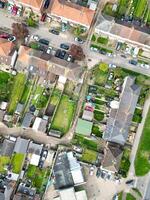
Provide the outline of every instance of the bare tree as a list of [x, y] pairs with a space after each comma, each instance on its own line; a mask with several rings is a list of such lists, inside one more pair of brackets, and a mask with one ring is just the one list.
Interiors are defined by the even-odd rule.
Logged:
[[26, 25], [22, 23], [21, 24], [19, 23], [13, 23], [12, 26], [12, 32], [14, 36], [16, 36], [17, 39], [23, 40], [29, 33], [29, 32]]
[[82, 47], [74, 44], [72, 44], [70, 50], [70, 54], [77, 60], [83, 60], [85, 57]]

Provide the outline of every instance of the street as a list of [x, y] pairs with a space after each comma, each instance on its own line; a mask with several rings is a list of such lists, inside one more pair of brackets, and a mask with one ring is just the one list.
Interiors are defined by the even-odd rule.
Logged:
[[[89, 69], [91, 69], [94, 65], [99, 63], [100, 62], [104, 62], [109, 64], [112, 63], [116, 65], [136, 72], [144, 74], [150, 76], [150, 69], [147, 69], [136, 66], [129, 64], [129, 59], [128, 59], [121, 57], [119, 53], [115, 56], [117, 57], [108, 57], [107, 55], [103, 55], [96, 52], [91, 51], [89, 47], [89, 42], [87, 41], [82, 45], [86, 58], [86, 63]], [[48, 27], [42, 24], [37, 28], [29, 28], [29, 31], [30, 35], [39, 35], [40, 38], [44, 38], [49, 40], [51, 45], [57, 48], [59, 47], [61, 43], [65, 43], [70, 44], [74, 43], [77, 44], [74, 40], [74, 36], [69, 33], [60, 33], [59, 37], [58, 35], [51, 34]], [[11, 27], [12, 23], [17, 22], [11, 16], [11, 15], [0, 12], [0, 19], [1, 17], [0, 23], [0, 27], [11, 29]]]

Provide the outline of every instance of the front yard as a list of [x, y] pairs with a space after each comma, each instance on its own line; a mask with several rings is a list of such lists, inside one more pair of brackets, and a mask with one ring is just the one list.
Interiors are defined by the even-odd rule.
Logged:
[[14, 153], [14, 155], [13, 155], [11, 160], [12, 168], [13, 173], [19, 174], [21, 171], [23, 164], [25, 156], [26, 155], [19, 153]]
[[137, 176], [143, 176], [149, 172], [150, 170], [150, 110], [149, 110], [145, 123], [143, 130], [143, 131], [139, 145], [135, 161], [135, 172]]
[[23, 93], [23, 92], [25, 85], [26, 80], [26, 76], [27, 75], [23, 74], [20, 73], [16, 75], [14, 79], [14, 83], [12, 89], [10, 100], [8, 111], [8, 113], [13, 114], [14, 110], [15, 112], [16, 107], [20, 100]]
[[64, 94], [61, 98], [60, 102], [56, 111], [54, 118], [52, 122], [51, 128], [62, 132], [63, 134], [67, 133], [68, 129], [69, 130], [73, 117], [75, 109], [75, 102], [69, 99], [69, 97], [65, 95]]

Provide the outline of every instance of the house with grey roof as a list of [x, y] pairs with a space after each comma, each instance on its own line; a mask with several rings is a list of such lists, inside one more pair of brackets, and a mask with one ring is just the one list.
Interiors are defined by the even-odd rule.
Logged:
[[12, 154], [14, 149], [15, 143], [16, 142], [6, 139], [5, 138], [1, 146], [0, 151], [0, 155], [5, 156], [10, 156], [10, 158]]
[[14, 151], [12, 152], [19, 153], [26, 154], [29, 142], [30, 141], [20, 137], [18, 137], [15, 144]]
[[120, 165], [121, 160], [123, 153], [123, 151], [122, 146], [111, 143], [107, 143], [107, 144], [104, 150], [104, 158], [101, 164], [101, 169], [107, 172], [115, 173], [118, 172]]
[[127, 76], [124, 81], [123, 86], [122, 92], [120, 97], [120, 101], [118, 105], [118, 108], [111, 108], [107, 122], [106, 128], [104, 132], [103, 139], [107, 141], [117, 143], [121, 145], [124, 145], [128, 137], [129, 128], [131, 124], [133, 116], [140, 93], [140, 89], [142, 89], [137, 85], [135, 83], [135, 78], [131, 77], [132, 76]]
[[33, 114], [32, 114], [29, 112], [25, 114], [23, 121], [21, 126], [24, 128], [29, 128], [33, 119], [34, 115], [33, 117]]

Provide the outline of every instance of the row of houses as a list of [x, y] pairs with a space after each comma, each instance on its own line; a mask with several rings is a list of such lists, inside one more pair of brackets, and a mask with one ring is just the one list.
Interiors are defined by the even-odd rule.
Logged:
[[109, 116], [107, 121], [106, 128], [103, 135], [103, 139], [107, 142], [106, 146], [104, 150], [104, 159], [102, 163], [101, 169], [106, 172], [108, 173], [112, 173], [113, 174], [118, 172], [123, 152], [123, 148], [126, 143], [128, 138], [130, 125], [131, 125], [133, 116], [137, 103], [140, 93], [141, 88], [136, 84], [135, 83], [135, 78], [131, 77], [132, 76], [127, 76], [124, 81], [122, 91], [120, 96], [120, 100], [117, 106], [115, 104], [115, 107], [110, 109]]
[[58, 0], [46, 0], [48, 1], [40, 0], [34, 0], [36, 1], [28, 0], [9, 0], [8, 3], [10, 5], [14, 5], [20, 8], [21, 6], [23, 11], [24, 9], [24, 16], [30, 10], [37, 14], [39, 17], [44, 13], [46, 12], [48, 17], [52, 19], [66, 23], [70, 22], [70, 25], [81, 25], [87, 28], [89, 28], [92, 22], [95, 12], [97, 5], [97, 1], [89, 0], [87, 2], [84, 6], [78, 3], [78, 1]]
[[5, 39], [0, 38], [0, 62], [1, 64], [11, 66], [13, 70], [33, 75], [38, 75], [38, 76], [46, 78], [49, 72], [49, 77], [51, 78], [57, 75], [60, 76], [64, 77], [70, 80], [77, 81], [79, 81], [82, 75], [83, 70], [82, 66], [76, 63], [67, 62], [66, 60], [63, 60], [52, 55], [47, 54], [42, 51], [33, 49], [26, 46], [21, 45], [18, 51], [16, 50], [15, 45], [11, 42], [10, 42]]

